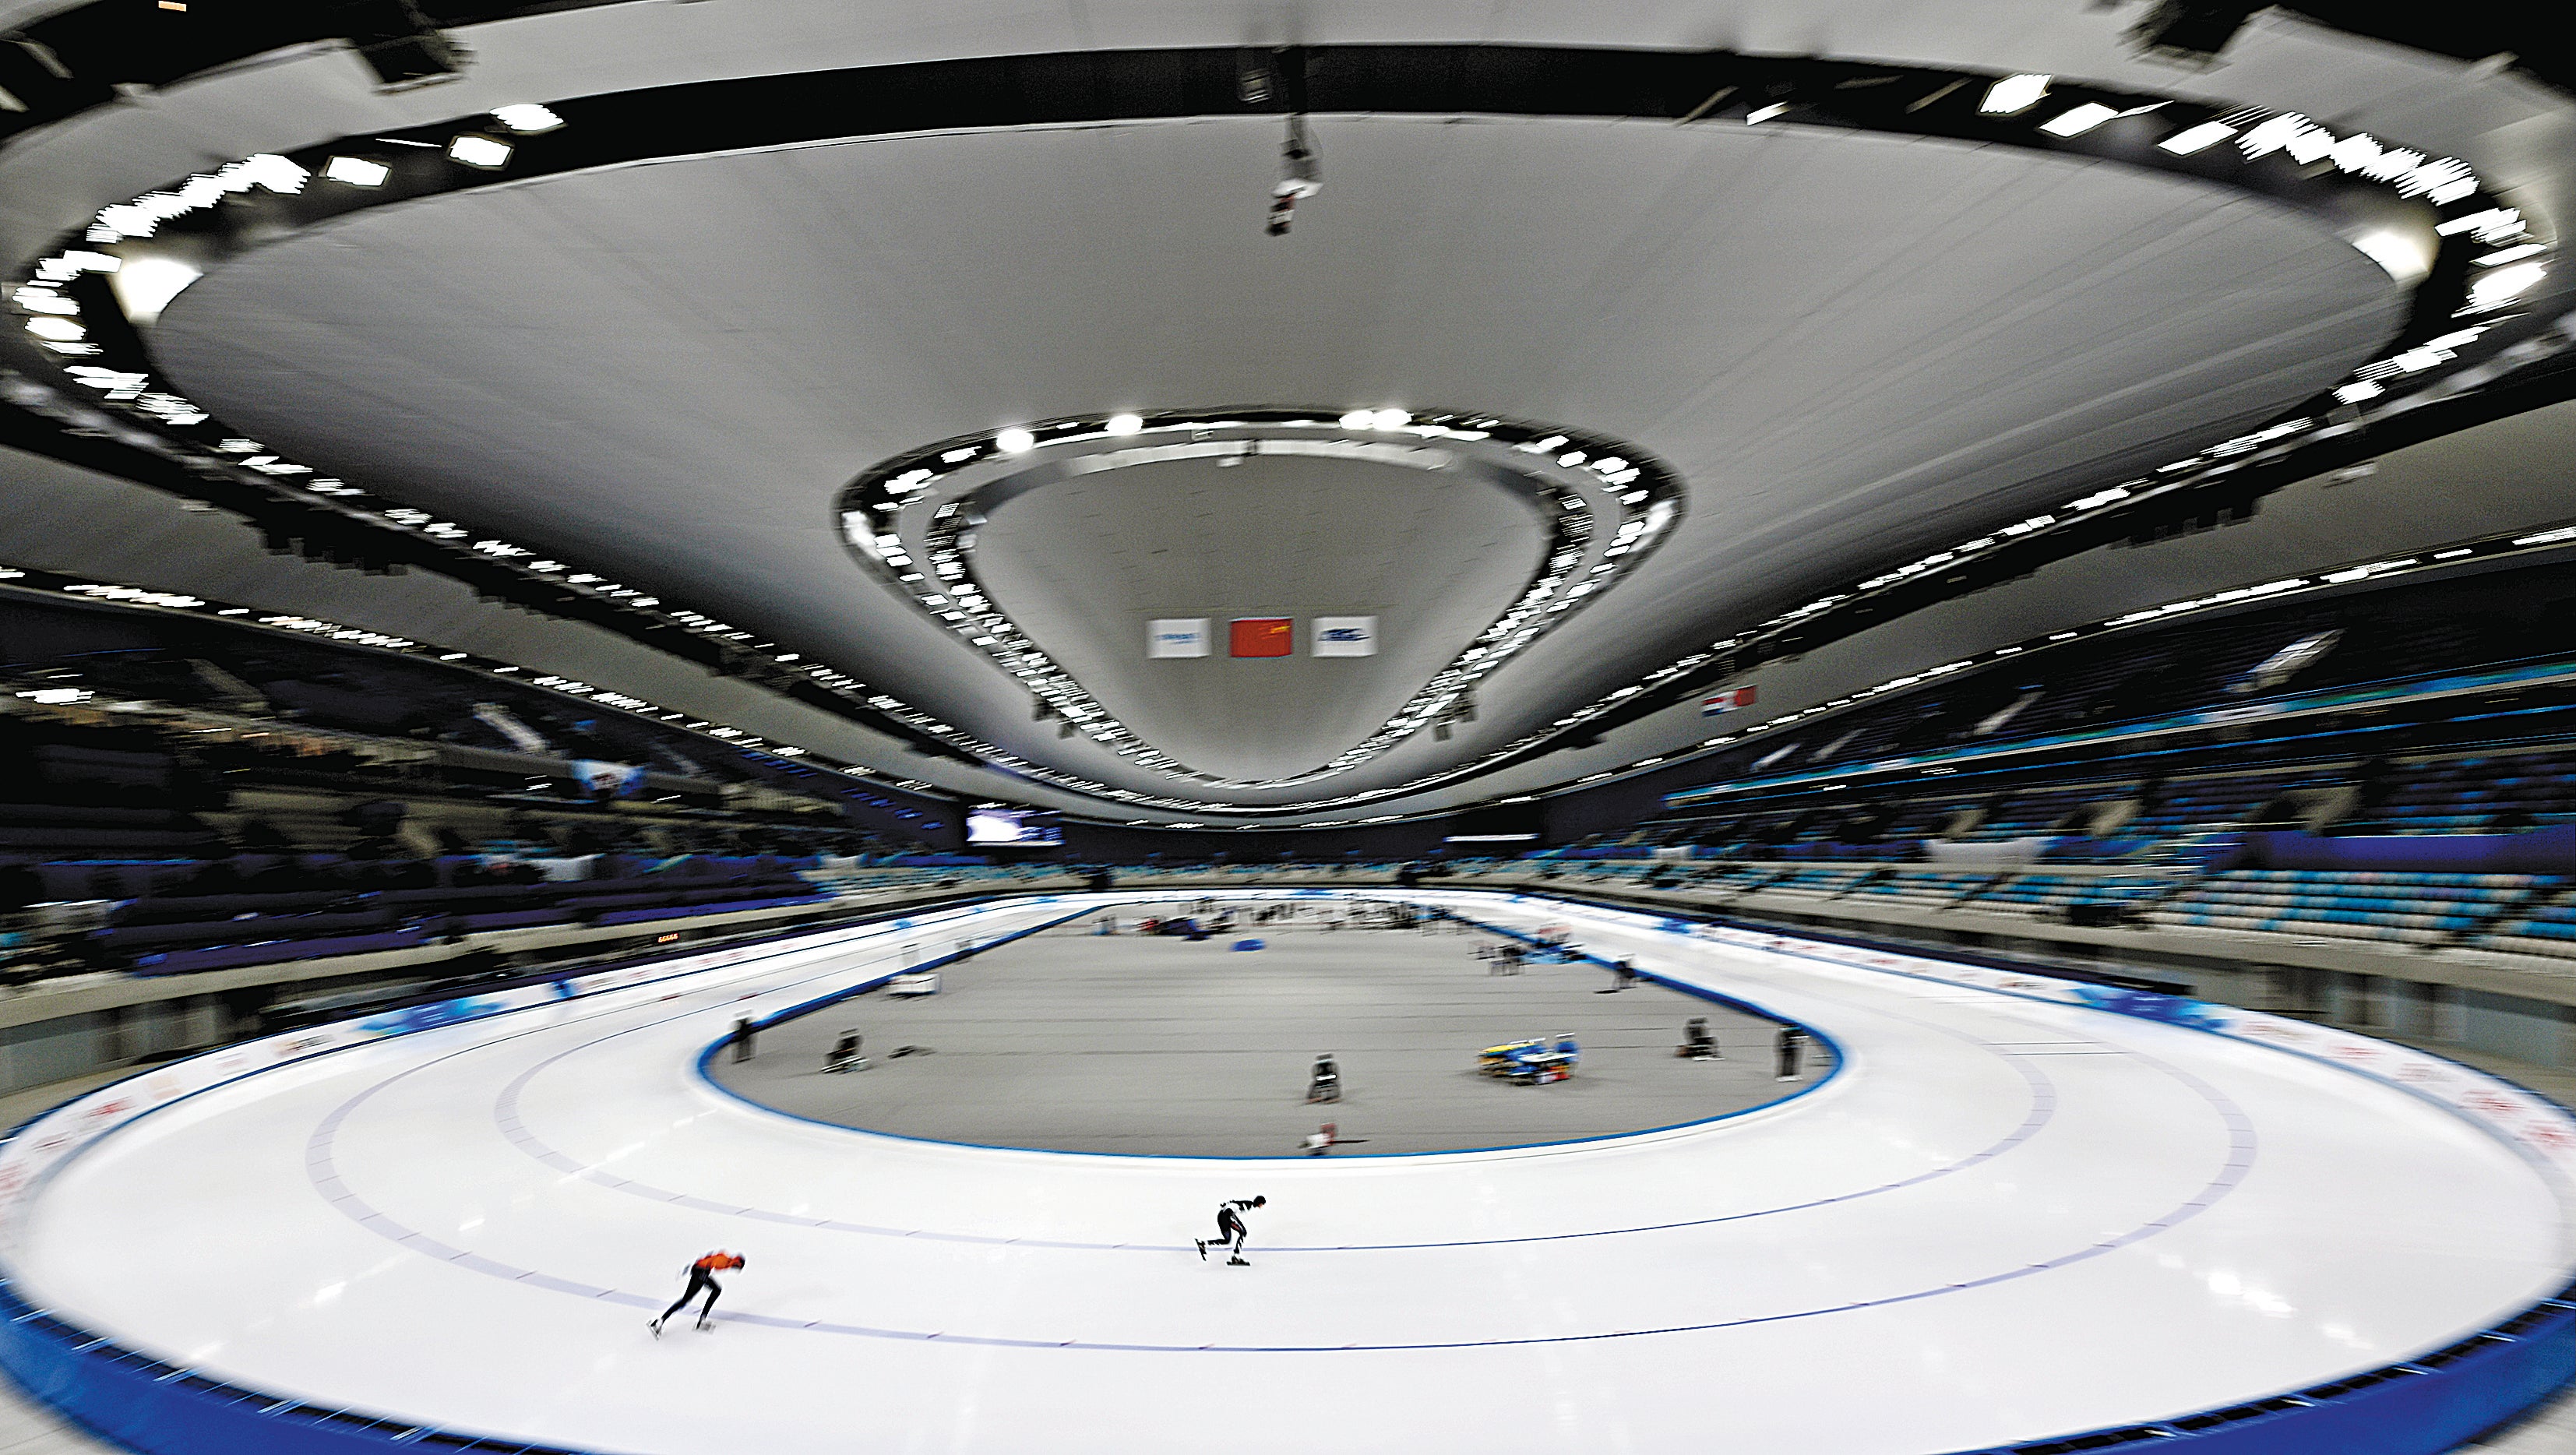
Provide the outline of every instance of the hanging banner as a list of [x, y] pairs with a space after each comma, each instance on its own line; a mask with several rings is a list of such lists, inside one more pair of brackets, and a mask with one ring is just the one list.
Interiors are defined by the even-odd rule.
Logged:
[[1310, 654], [1315, 657], [1363, 657], [1376, 655], [1378, 639], [1376, 616], [1320, 616], [1312, 620]]
[[1230, 656], [1239, 658], [1286, 657], [1293, 652], [1293, 620], [1286, 617], [1247, 617], [1233, 619], [1231, 623]]
[[1204, 658], [1210, 654], [1209, 619], [1203, 618], [1155, 619], [1148, 622], [1148, 657], [1154, 659]]
[[1704, 698], [1701, 705], [1701, 712], [1704, 717], [1710, 717], [1755, 704], [1757, 693], [1756, 686], [1744, 685], [1714, 693]]
[[643, 766], [596, 760], [575, 759], [570, 761], [574, 775], [596, 799], [631, 798], [642, 788], [645, 771]]

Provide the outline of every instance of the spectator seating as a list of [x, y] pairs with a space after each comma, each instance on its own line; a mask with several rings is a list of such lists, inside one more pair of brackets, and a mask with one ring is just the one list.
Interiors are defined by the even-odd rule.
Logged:
[[1862, 878], [1851, 892], [1853, 898], [1873, 898], [1918, 909], [1940, 909], [1957, 903], [1998, 877], [1992, 870], [1962, 871], [1884, 870]]
[[2209, 877], [2145, 912], [2155, 924], [2435, 944], [2466, 939], [2539, 889], [2554, 888], [2559, 881], [2545, 876], [2230, 870]]
[[2108, 906], [2121, 910], [2139, 909], [2168, 890], [2170, 882], [2150, 875], [2075, 875], [2055, 873], [2018, 873], [2001, 878], [1959, 902], [1966, 906], [1982, 910], [2009, 910], [2051, 918], [2072, 918], [2079, 907]]
[[2508, 952], [2576, 960], [2576, 903], [2560, 901], [2532, 905], [2517, 918], [2509, 921], [2481, 941], [2484, 946]]

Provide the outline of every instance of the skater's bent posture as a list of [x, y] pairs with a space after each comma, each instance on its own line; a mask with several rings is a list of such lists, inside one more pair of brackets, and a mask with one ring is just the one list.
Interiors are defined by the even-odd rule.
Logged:
[[685, 1308], [704, 1289], [706, 1298], [697, 1320], [697, 1327], [702, 1330], [710, 1328], [712, 1310], [723, 1289], [713, 1276], [715, 1272], [737, 1270], [746, 1266], [746, 1259], [740, 1255], [717, 1249], [697, 1259], [687, 1269], [688, 1282], [682, 1296], [649, 1325], [657, 1338], [666, 1319]]
[[1686, 1023], [1684, 1039], [1677, 1051], [1678, 1056], [1695, 1059], [1723, 1059], [1714, 1034], [1710, 1031], [1705, 1017], [1693, 1017]]
[[1220, 1248], [1230, 1248], [1229, 1265], [1245, 1266], [1247, 1262], [1241, 1255], [1249, 1231], [1241, 1215], [1245, 1211], [1266, 1206], [1266, 1196], [1257, 1196], [1247, 1200], [1233, 1200], [1221, 1204], [1217, 1213], [1217, 1236], [1213, 1239], [1198, 1241], [1196, 1246], [1203, 1261], [1211, 1244]]

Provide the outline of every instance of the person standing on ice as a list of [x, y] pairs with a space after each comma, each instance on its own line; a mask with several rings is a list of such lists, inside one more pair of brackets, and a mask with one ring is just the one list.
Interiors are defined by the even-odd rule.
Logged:
[[1221, 1248], [1231, 1247], [1230, 1266], [1248, 1266], [1248, 1261], [1241, 1255], [1249, 1230], [1242, 1217], [1242, 1212], [1266, 1206], [1266, 1196], [1257, 1195], [1249, 1200], [1234, 1200], [1221, 1203], [1217, 1213], [1217, 1235], [1214, 1239], [1197, 1241], [1196, 1245], [1203, 1262], [1211, 1244]]
[[717, 1272], [737, 1270], [747, 1266], [747, 1260], [741, 1255], [718, 1249], [696, 1259], [686, 1270], [687, 1284], [680, 1298], [649, 1324], [655, 1337], [659, 1337], [668, 1318], [684, 1309], [704, 1289], [706, 1296], [695, 1326], [701, 1331], [710, 1330], [712, 1310], [723, 1289], [713, 1276]]
[[1803, 1045], [1806, 1035], [1803, 1029], [1794, 1025], [1782, 1026], [1777, 1037], [1777, 1064], [1775, 1080], [1785, 1082], [1799, 1079]]

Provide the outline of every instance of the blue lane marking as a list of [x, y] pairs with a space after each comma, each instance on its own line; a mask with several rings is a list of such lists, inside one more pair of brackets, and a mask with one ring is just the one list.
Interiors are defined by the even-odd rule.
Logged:
[[[509, 1083], [495, 1100], [493, 1118], [503, 1135], [526, 1154], [553, 1169], [658, 1202], [679, 1203], [704, 1211], [836, 1232], [970, 1244], [1085, 1251], [1179, 1252], [1186, 1244], [1076, 1242], [880, 1227], [735, 1206], [614, 1176], [551, 1147], [526, 1126], [518, 1107], [523, 1090], [552, 1065], [628, 1034], [668, 1024], [700, 1012], [688, 1011], [600, 1036], [540, 1061]], [[1978, 1166], [2030, 1141], [2054, 1116], [2060, 1102], [2053, 1082], [2018, 1054], [2002, 1058], [2026, 1080], [2031, 1102], [2023, 1121], [1995, 1143], [1959, 1160], [1895, 1182], [1803, 1202], [1707, 1218], [1638, 1226], [1502, 1238], [1357, 1245], [1266, 1245], [1272, 1253], [1359, 1252], [1490, 1246], [1576, 1240], [1681, 1230], [1817, 1208], [1903, 1190]], [[1976, 1045], [1987, 1045], [1970, 1034], [1891, 1011], [1873, 1012]], [[883, 1136], [832, 1123], [811, 1123], [854, 1135]], [[1607, 1142], [1654, 1135], [1643, 1132], [1585, 1140]]]
[[[2112, 1049], [2172, 1076], [2209, 1103], [2229, 1132], [2230, 1154], [2209, 1182], [2165, 1214], [2122, 1233], [2047, 1260], [1964, 1282], [1824, 1307], [1728, 1320], [1562, 1335], [1470, 1340], [1304, 1345], [1190, 1345], [1053, 1340], [896, 1329], [730, 1312], [719, 1319], [754, 1327], [906, 1341], [940, 1341], [989, 1347], [1168, 1353], [1231, 1352], [1378, 1352], [1572, 1343], [1718, 1330], [1892, 1306], [2010, 1282], [2080, 1263], [2134, 1244], [2197, 1217], [2239, 1187], [2254, 1163], [2258, 1137], [2249, 1117], [2219, 1088], [2159, 1059], [2127, 1048]], [[407, 1249], [488, 1275], [588, 1299], [647, 1309], [659, 1307], [660, 1297], [574, 1283], [534, 1270], [518, 1269], [457, 1249], [399, 1223], [365, 1202], [339, 1178], [333, 1153], [338, 1133], [351, 1114], [376, 1094], [417, 1072], [485, 1047], [469, 1047], [395, 1074], [358, 1093], [323, 1119], [308, 1142], [308, 1174], [328, 1201], [359, 1224]], [[742, 1209], [651, 1188], [574, 1164], [568, 1169], [603, 1185], [713, 1213], [822, 1227], [832, 1224]], [[1084, 1245], [878, 1229], [846, 1224], [848, 1230], [891, 1236], [1007, 1244], [1035, 1248], [1173, 1253], [1178, 1249], [1135, 1245]], [[2035, 1084], [2033, 1116], [2005, 1142], [1965, 1162], [1908, 1180], [1915, 1183], [1986, 1159], [2033, 1134], [2044, 1121], [2036, 1091], [2046, 1082], [2022, 1055], [2004, 1057]], [[538, 1069], [604, 1040], [699, 1013], [692, 1010], [607, 1035], [553, 1057], [512, 1082], [511, 1096]], [[1476, 1244], [1411, 1244], [1299, 1249], [1294, 1251], [1386, 1251]], [[1656, 1231], [1636, 1228], [1493, 1241], [1514, 1243]], [[1722, 1223], [1764, 1213], [1705, 1220]], [[2045, 1106], [2054, 1113], [2053, 1087]], [[1844, 1201], [1863, 1193], [1819, 1201]]]
[[[777, 1330], [917, 1342], [937, 1341], [983, 1347], [1152, 1353], [1333, 1353], [1410, 1351], [1581, 1343], [1738, 1328], [1901, 1305], [2021, 1280], [2091, 1260], [2142, 1241], [2199, 1216], [2240, 1186], [2254, 1164], [2258, 1138], [2250, 1119], [2224, 1092], [2198, 1077], [2143, 1053], [2123, 1052], [2174, 1077], [2207, 1100], [2228, 1130], [2231, 1152], [2216, 1174], [2200, 1189], [2161, 1216], [2113, 1236], [2044, 1261], [1966, 1281], [1849, 1303], [1736, 1319], [1551, 1336], [1321, 1345], [1194, 1345], [1040, 1339], [885, 1328], [733, 1312], [716, 1315], [719, 1321]], [[399, 1075], [355, 1096], [318, 1125], [307, 1154], [318, 1189], [330, 1182], [324, 1196], [369, 1229], [415, 1252], [507, 1280], [642, 1310], [660, 1307], [660, 1297], [573, 1283], [531, 1270], [520, 1270], [448, 1247], [381, 1214], [344, 1188], [332, 1167], [330, 1143], [349, 1114]]]

